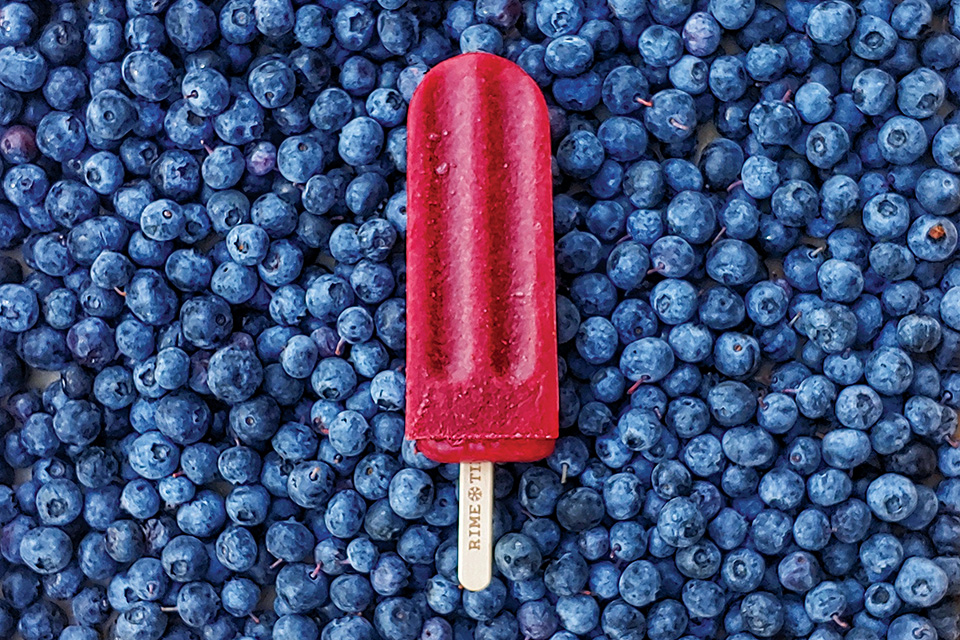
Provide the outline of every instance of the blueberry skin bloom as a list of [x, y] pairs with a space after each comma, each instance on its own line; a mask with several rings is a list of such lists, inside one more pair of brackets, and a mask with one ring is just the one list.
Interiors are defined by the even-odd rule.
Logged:
[[15, 333], [21, 333], [31, 328], [39, 320], [40, 308], [35, 292], [24, 285], [13, 284], [0, 285], [0, 328]]
[[588, 131], [577, 131], [563, 139], [557, 149], [557, 162], [561, 171], [575, 178], [584, 179], [589, 177], [598, 171], [605, 157], [605, 152], [601, 141], [592, 133]]
[[848, 134], [839, 124], [828, 122], [815, 125], [808, 136], [806, 146], [806, 155], [811, 164], [822, 169], [827, 169], [838, 163], [850, 149], [850, 142]]
[[932, 147], [932, 153], [935, 160], [940, 167], [951, 172], [956, 172], [960, 171], [960, 125], [956, 124], [948, 124], [941, 128], [934, 136]]
[[179, 448], [165, 436], [158, 432], [149, 432], [140, 436], [132, 443], [129, 458], [130, 464], [140, 476], [150, 479], [159, 479], [175, 471], [179, 463]]
[[930, 559], [918, 557], [912, 557], [907, 559], [901, 567], [894, 583], [897, 593], [903, 601], [913, 606], [926, 607], [933, 606], [947, 594], [947, 575], [942, 568]]
[[690, 320], [696, 311], [697, 304], [696, 293], [696, 288], [686, 280], [670, 278], [657, 283], [651, 292], [650, 301], [652, 307], [662, 321], [667, 324], [676, 325]]
[[869, 68], [862, 71], [854, 78], [852, 92], [854, 103], [864, 114], [874, 116], [879, 115], [888, 109], [892, 104], [896, 96], [896, 85], [892, 76], [882, 69]]
[[229, 346], [216, 352], [211, 358], [208, 370], [208, 384], [211, 391], [219, 398], [226, 402], [231, 403], [243, 402], [251, 397], [259, 386], [263, 379], [263, 372], [261, 362], [252, 351], [233, 346]]
[[886, 395], [892, 395], [903, 393], [908, 387], [913, 378], [914, 370], [912, 361], [906, 353], [898, 348], [885, 346], [879, 348], [868, 358], [865, 368], [865, 376], [868, 384], [881, 394]]
[[736, 378], [744, 377], [753, 373], [760, 364], [759, 345], [754, 337], [743, 334], [728, 332], [719, 336], [715, 344], [714, 351], [715, 367], [726, 375]]
[[871, 482], [867, 489], [866, 500], [875, 516], [887, 522], [898, 522], [910, 516], [917, 507], [917, 489], [909, 479], [897, 474], [888, 473], [881, 476]]
[[620, 367], [626, 377], [632, 381], [644, 383], [654, 383], [663, 379], [673, 367], [674, 361], [674, 355], [672, 350], [665, 341], [655, 338], [643, 338], [628, 345], [621, 356]]
[[925, 170], [917, 180], [916, 193], [918, 201], [925, 210], [931, 214], [944, 216], [953, 214], [960, 206], [960, 180], [952, 174], [937, 168]]
[[839, 0], [830, 0], [817, 4], [811, 11], [807, 20], [807, 33], [814, 42], [824, 45], [838, 45], [848, 38], [854, 31], [857, 21], [856, 15], [852, 7], [848, 4]]
[[10, 89], [21, 92], [31, 92], [41, 87], [47, 76], [48, 67], [45, 57], [33, 47], [27, 46], [14, 47], [9, 45], [0, 50], [0, 83]]
[[886, 22], [878, 17], [870, 15], [863, 15], [858, 21], [853, 37], [852, 49], [855, 54], [864, 59], [876, 61], [884, 59], [894, 51], [898, 42], [898, 36], [894, 29]]
[[381, 126], [374, 120], [368, 117], [360, 117], [350, 121], [344, 126], [340, 136], [338, 147], [339, 153], [343, 161], [353, 166], [368, 164], [374, 161], [379, 154], [383, 144], [384, 136]]
[[909, 203], [903, 196], [893, 193], [881, 193], [868, 200], [863, 209], [863, 215], [862, 219], [865, 230], [879, 240], [892, 240], [905, 232], [910, 224], [910, 216]]
[[321, 146], [317, 140], [310, 136], [291, 136], [283, 141], [278, 149], [278, 169], [283, 176], [292, 182], [302, 184], [307, 182], [309, 178], [321, 171], [324, 165], [324, 155]]
[[928, 118], [937, 112], [945, 99], [946, 87], [943, 79], [937, 72], [927, 68], [919, 68], [904, 76], [898, 84], [897, 93], [897, 103], [900, 110], [906, 116], [919, 119]]
[[185, 228], [186, 220], [181, 206], [170, 200], [163, 199], [156, 201], [145, 207], [141, 215], [140, 223], [141, 229], [148, 238], [159, 241], [167, 241], [176, 239]]
[[899, 165], [907, 165], [913, 163], [921, 157], [927, 148], [928, 137], [922, 125], [917, 120], [901, 115], [892, 117], [881, 127], [878, 140], [881, 153], [888, 162]]
[[21, 539], [19, 547], [19, 554], [24, 563], [33, 571], [42, 575], [47, 575], [57, 573], [67, 566], [73, 553], [72, 544], [68, 535], [56, 527], [37, 527], [26, 533]]
[[711, 278], [724, 285], [731, 286], [745, 284], [753, 279], [759, 267], [759, 257], [756, 251], [749, 245], [739, 240], [729, 239], [719, 242], [711, 247], [707, 254], [706, 261], [706, 269]]
[[946, 218], [927, 215], [922, 215], [913, 222], [907, 234], [907, 245], [917, 258], [934, 262], [942, 261], [953, 255], [958, 243], [958, 232], [953, 222]]
[[654, 95], [651, 100], [652, 105], [644, 111], [644, 123], [648, 131], [663, 142], [670, 143], [683, 141], [693, 134], [696, 122], [696, 117], [693, 99], [689, 94], [678, 90], [671, 89], [662, 91]]
[[689, 546], [696, 543], [705, 532], [706, 524], [700, 511], [690, 499], [682, 497], [677, 497], [669, 501], [661, 510], [657, 520], [656, 529], [667, 544], [680, 548]]

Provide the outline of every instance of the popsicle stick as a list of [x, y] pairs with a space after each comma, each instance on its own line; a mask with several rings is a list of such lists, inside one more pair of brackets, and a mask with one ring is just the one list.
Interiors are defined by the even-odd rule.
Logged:
[[492, 578], [493, 518], [493, 502], [494, 464], [489, 462], [460, 463], [459, 490], [458, 565], [458, 578], [464, 588], [471, 591], [480, 591], [488, 586]]

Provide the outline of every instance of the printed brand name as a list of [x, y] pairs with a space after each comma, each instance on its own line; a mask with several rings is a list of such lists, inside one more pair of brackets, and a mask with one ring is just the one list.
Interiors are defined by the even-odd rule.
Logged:
[[468, 550], [481, 551], [482, 530], [481, 521], [483, 492], [480, 486], [482, 471], [481, 464], [471, 463], [468, 468], [469, 474], [468, 478], [469, 484], [466, 493], [468, 504]]

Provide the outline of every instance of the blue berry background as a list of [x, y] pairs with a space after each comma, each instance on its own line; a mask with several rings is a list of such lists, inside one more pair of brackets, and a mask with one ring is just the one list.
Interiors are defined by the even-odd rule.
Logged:
[[[0, 635], [31, 640], [686, 640], [698, 639], [960, 640], [960, 264], [956, 260], [960, 196], [960, 7], [956, 0], [475, 0], [84, 0], [4, 0], [0, 5], [0, 331]], [[472, 50], [504, 55], [534, 77], [548, 101], [553, 139], [561, 434], [555, 453], [542, 463], [500, 466], [496, 474], [495, 577], [486, 591], [466, 592], [456, 585], [457, 467], [432, 463], [404, 439], [406, 106], [426, 71], [446, 58]]]

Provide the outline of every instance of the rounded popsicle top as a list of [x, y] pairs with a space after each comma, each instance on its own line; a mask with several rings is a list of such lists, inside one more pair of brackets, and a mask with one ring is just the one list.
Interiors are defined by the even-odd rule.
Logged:
[[419, 101], [441, 97], [445, 97], [458, 102], [471, 97], [467, 94], [461, 93], [448, 94], [443, 86], [450, 83], [460, 86], [466, 81], [473, 79], [481, 83], [490, 82], [498, 82], [516, 92], [515, 100], [529, 100], [528, 107], [542, 112], [545, 119], [547, 112], [547, 105], [537, 84], [521, 67], [504, 57], [484, 52], [473, 52], [452, 57], [440, 63], [426, 74], [411, 99], [409, 111], [414, 112], [422, 108]]

